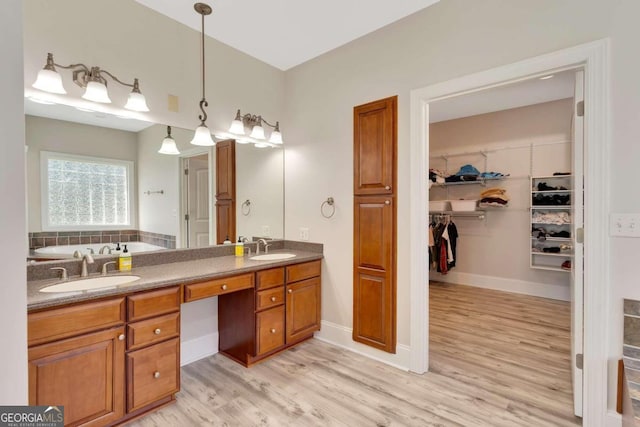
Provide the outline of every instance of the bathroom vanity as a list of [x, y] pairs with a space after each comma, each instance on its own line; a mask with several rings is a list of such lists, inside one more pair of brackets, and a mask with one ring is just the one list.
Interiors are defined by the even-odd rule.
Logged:
[[37, 280], [28, 282], [29, 300], [28, 328], [29, 358], [29, 405], [65, 405], [65, 425], [113, 425], [132, 419], [175, 400], [175, 393], [180, 390], [180, 304], [218, 296], [219, 349], [220, 353], [246, 366], [259, 362], [311, 337], [320, 327], [321, 253], [287, 249], [296, 256], [290, 259], [271, 261], [254, 261], [247, 257], [224, 256], [134, 268], [138, 281], [108, 289], [46, 294], [39, 291], [57, 280]]

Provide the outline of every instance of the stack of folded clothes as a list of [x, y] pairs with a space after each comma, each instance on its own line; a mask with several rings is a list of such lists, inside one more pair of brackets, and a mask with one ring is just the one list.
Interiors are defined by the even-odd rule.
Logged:
[[480, 175], [480, 171], [472, 165], [468, 164], [463, 166], [462, 166], [458, 172], [445, 178], [445, 182], [454, 182], [473, 181], [477, 181]]
[[510, 199], [506, 193], [506, 189], [502, 188], [494, 187], [495, 188], [490, 188], [484, 191], [479, 195], [481, 199], [479, 203], [479, 207], [506, 207]]
[[554, 206], [571, 205], [570, 194], [559, 194], [547, 195], [540, 193], [538, 193], [532, 196], [532, 204], [536, 206]]
[[429, 171], [429, 180], [435, 183], [441, 184], [445, 182], [445, 173], [437, 169], [431, 168]]

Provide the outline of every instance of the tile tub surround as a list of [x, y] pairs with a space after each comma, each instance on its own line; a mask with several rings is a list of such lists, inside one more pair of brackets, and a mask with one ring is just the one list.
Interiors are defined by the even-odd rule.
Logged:
[[640, 301], [624, 299], [624, 321], [623, 356], [625, 379], [630, 398], [636, 425], [640, 427]]
[[102, 244], [134, 242], [140, 241], [157, 245], [170, 249], [175, 249], [176, 245], [176, 237], [171, 235], [166, 235], [148, 232], [140, 230], [94, 230], [88, 231], [29, 232], [29, 249], [36, 249], [48, 246], [55, 246], [81, 244]]

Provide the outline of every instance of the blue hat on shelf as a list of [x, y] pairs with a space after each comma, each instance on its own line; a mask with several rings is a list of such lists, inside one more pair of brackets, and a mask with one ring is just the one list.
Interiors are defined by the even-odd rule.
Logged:
[[469, 164], [465, 164], [467, 165], [462, 166], [458, 172], [455, 174], [458, 176], [462, 176], [471, 175], [476, 176], [480, 175], [480, 172], [473, 166]]

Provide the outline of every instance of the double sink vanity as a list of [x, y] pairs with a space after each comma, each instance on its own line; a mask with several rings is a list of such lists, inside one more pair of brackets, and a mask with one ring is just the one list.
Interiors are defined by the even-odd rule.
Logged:
[[89, 279], [63, 281], [53, 278], [53, 267], [68, 268], [72, 277], [79, 268], [79, 261], [46, 262], [28, 266], [29, 405], [65, 405], [65, 425], [113, 425], [122, 423], [173, 401], [180, 388], [180, 305], [211, 297], [218, 297], [219, 352], [239, 363], [248, 367], [309, 338], [320, 329], [320, 309], [322, 245], [280, 241], [273, 244], [273, 250], [264, 258], [236, 257], [232, 255], [233, 247], [213, 247], [134, 255], [134, 269], [126, 274], [115, 272], [102, 277], [98, 272], [113, 256], [96, 257]]

